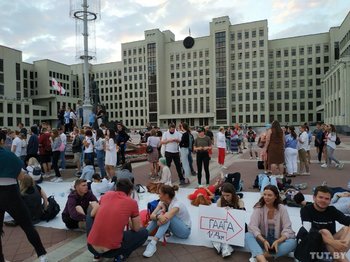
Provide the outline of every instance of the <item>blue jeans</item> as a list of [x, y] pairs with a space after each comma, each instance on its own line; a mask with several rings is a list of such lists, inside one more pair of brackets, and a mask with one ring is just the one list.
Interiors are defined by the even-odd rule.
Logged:
[[327, 161], [326, 159], [327, 165], [331, 165], [332, 164], [332, 160], [333, 161], [338, 164], [340, 164], [340, 162], [334, 157], [334, 153], [335, 149], [327, 145]]
[[189, 149], [190, 148], [181, 147], [180, 150], [180, 154], [181, 158], [182, 166], [184, 170], [184, 172], [185, 178], [189, 178], [191, 173], [191, 171], [188, 159]]
[[[259, 255], [263, 255], [265, 251], [262, 243], [256, 239], [252, 233], [248, 232], [245, 235], [245, 245], [251, 253], [253, 258]], [[295, 249], [297, 244], [295, 239], [288, 239], [278, 245], [278, 252], [272, 256], [276, 257], [274, 258], [287, 255]], [[270, 245], [272, 244], [271, 242]]]
[[193, 149], [189, 148], [188, 160], [191, 171], [192, 173], [194, 171], [193, 167], [193, 163], [192, 150]]
[[101, 176], [102, 178], [106, 177], [105, 164], [105, 151], [103, 150], [96, 150], [96, 157], [98, 166], [100, 170]]
[[[191, 232], [191, 228], [184, 224], [184, 222], [176, 216], [172, 217], [167, 223], [160, 226], [159, 227], [155, 235], [156, 238], [161, 239], [162, 239], [168, 229], [177, 237], [183, 239], [187, 239], [189, 236]], [[150, 224], [146, 227], [148, 232], [152, 232], [157, 226], [157, 222], [153, 220], [152, 220]]]
[[60, 159], [61, 161], [59, 166], [60, 168], [65, 169], [66, 167], [66, 162], [65, 157], [66, 149], [65, 147], [64, 151], [60, 152]]

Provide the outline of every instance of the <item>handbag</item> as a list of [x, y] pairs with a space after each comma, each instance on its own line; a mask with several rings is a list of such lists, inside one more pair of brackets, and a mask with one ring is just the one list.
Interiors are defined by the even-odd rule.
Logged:
[[152, 153], [153, 151], [153, 147], [149, 145], [146, 147], [146, 152], [148, 153]]

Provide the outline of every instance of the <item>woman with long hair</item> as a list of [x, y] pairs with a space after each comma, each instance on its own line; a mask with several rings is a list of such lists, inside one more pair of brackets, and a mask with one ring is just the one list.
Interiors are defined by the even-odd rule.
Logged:
[[52, 149], [52, 168], [53, 168], [55, 172], [55, 177], [49, 181], [54, 182], [62, 182], [63, 180], [61, 177], [60, 170], [59, 172], [58, 162], [60, 155], [60, 147], [62, 143], [59, 133], [57, 129], [53, 129], [50, 137]]
[[[216, 204], [217, 204], [217, 207], [221, 207], [245, 210], [244, 203], [238, 196], [234, 187], [233, 184], [225, 182], [221, 187], [221, 196], [218, 200]], [[216, 242], [212, 242], [213, 246], [217, 250], [218, 254], [221, 253], [222, 257], [226, 257], [231, 255], [231, 254], [234, 250], [229, 244], [225, 243]]]
[[[162, 239], [168, 229], [174, 236], [183, 239], [187, 239], [191, 232], [191, 220], [190, 215], [186, 207], [182, 202], [178, 201], [175, 195], [175, 191], [173, 187], [168, 185], [163, 185], [160, 189], [159, 197], [160, 201], [157, 207], [150, 216], [151, 223], [146, 227], [149, 233], [153, 232], [156, 227], [159, 226], [157, 231], [155, 235], [149, 243], [146, 248], [143, 254], [144, 257], [152, 257], [155, 252], [156, 252], [157, 248], [156, 246], [159, 239]], [[169, 207], [165, 213], [159, 214], [159, 211], [165, 206]]]
[[298, 152], [297, 148], [298, 144], [297, 135], [294, 126], [289, 126], [287, 129], [288, 133], [285, 137], [285, 160], [286, 166], [287, 176], [295, 176], [298, 170], [298, 166], [297, 162]]
[[97, 129], [96, 132], [95, 146], [96, 158], [98, 166], [100, 170], [101, 176], [102, 178], [106, 177], [105, 164], [105, 141], [103, 132], [101, 129]]
[[153, 150], [147, 155], [147, 159], [151, 166], [151, 173], [150, 178], [155, 180], [158, 174], [159, 167], [158, 165], [159, 153], [158, 148], [160, 145], [160, 138], [161, 137], [157, 136], [157, 133], [155, 129], [151, 129], [150, 134], [150, 135], [147, 139], [147, 146], [151, 146]]
[[272, 185], [268, 185], [264, 188], [263, 195], [255, 205], [253, 213], [252, 213], [248, 227], [248, 231], [245, 236], [245, 245], [250, 251], [252, 255], [251, 261], [266, 262], [268, 257], [278, 257], [287, 255], [295, 249], [296, 245], [295, 233], [292, 229], [291, 222], [286, 208], [282, 203], [277, 187]]
[[335, 167], [339, 169], [342, 169], [344, 165], [344, 164], [339, 161], [339, 160], [335, 158], [334, 154], [336, 147], [336, 146], [335, 142], [337, 138], [336, 129], [334, 125], [330, 124], [327, 127], [328, 134], [327, 135], [325, 139], [326, 139], [326, 146], [327, 154], [326, 163], [322, 165], [321, 166], [321, 167], [326, 168], [331, 166], [333, 160], [335, 163]]
[[275, 175], [280, 175], [284, 173], [284, 138], [284, 134], [279, 122], [276, 120], [274, 120], [271, 125], [271, 127], [267, 132], [266, 138], [266, 142], [262, 151], [268, 152], [267, 153], [267, 160], [268, 168], [274, 176]]
[[106, 172], [110, 179], [112, 179], [115, 175], [115, 169], [117, 161], [117, 146], [115, 142], [116, 136], [115, 131], [112, 129], [108, 129], [105, 138], [105, 144], [106, 144], [105, 148], [106, 152], [105, 159], [105, 168]]
[[191, 174], [191, 170], [188, 157], [190, 153], [189, 146], [190, 148], [190, 138], [192, 135], [189, 128], [188, 124], [184, 122], [183, 124], [182, 122], [182, 132], [183, 132], [180, 143], [179, 142], [180, 152], [181, 161], [184, 172], [185, 183], [188, 184], [190, 183], [189, 178]]

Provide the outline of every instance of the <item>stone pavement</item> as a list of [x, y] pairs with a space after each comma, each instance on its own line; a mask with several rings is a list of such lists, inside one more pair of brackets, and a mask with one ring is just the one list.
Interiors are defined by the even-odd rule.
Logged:
[[[92, 261], [92, 256], [86, 249], [86, 238], [84, 234], [80, 232], [41, 227], [37, 227], [45, 247], [47, 248], [49, 261]], [[349, 172], [350, 168], [350, 137], [340, 136], [342, 143], [338, 147], [335, 153], [336, 157], [345, 164], [343, 170], [338, 170], [334, 168], [324, 169], [317, 163], [315, 150], [312, 147], [312, 163], [310, 169], [311, 175], [307, 176], [292, 178], [292, 184], [304, 182], [308, 182], [308, 188], [304, 190], [304, 194], [311, 194], [312, 188], [326, 181], [329, 186], [338, 186], [346, 188], [350, 178]], [[159, 244], [157, 253], [151, 259], [144, 259], [142, 256], [145, 247], [141, 247], [132, 254], [128, 261], [176, 261], [223, 261], [222, 257], [217, 255], [213, 248], [175, 244], [169, 243], [164, 247]], [[35, 261], [35, 253], [32, 247], [28, 242], [23, 232], [19, 227], [13, 228], [4, 226], [4, 235], [2, 239], [3, 249], [6, 259], [10, 261]], [[258, 172], [256, 160], [249, 160], [249, 154], [246, 149], [243, 154], [226, 155], [225, 164], [229, 169], [224, 170], [225, 173], [234, 172], [240, 172], [244, 181], [244, 191], [257, 191], [251, 187]], [[147, 162], [133, 163], [133, 171], [135, 178], [135, 182], [146, 185], [148, 181], [149, 165]], [[220, 170], [217, 163], [217, 150], [214, 151], [210, 164], [211, 182], [215, 181], [216, 176], [220, 174]], [[248, 261], [250, 255], [245, 252], [236, 251], [231, 257], [224, 260], [237, 261]], [[72, 181], [75, 179], [73, 175], [74, 169], [62, 171], [63, 177], [65, 181]], [[197, 186], [197, 177], [191, 176], [191, 184], [186, 187], [193, 188]], [[178, 182], [175, 168], [172, 165], [172, 176], [174, 183]], [[293, 261], [293, 258], [282, 258], [276, 261]]]

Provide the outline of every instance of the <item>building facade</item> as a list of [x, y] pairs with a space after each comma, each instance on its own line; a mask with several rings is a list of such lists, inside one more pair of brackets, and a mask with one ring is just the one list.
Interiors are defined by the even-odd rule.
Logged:
[[[208, 125], [215, 126], [228, 126], [238, 123], [256, 126], [261, 126], [276, 119], [283, 124], [298, 125], [305, 122], [325, 121], [339, 125], [350, 125], [350, 93], [349, 89], [350, 75], [349, 63], [350, 49], [350, 17], [349, 13], [340, 26], [331, 28], [329, 32], [288, 38], [268, 40], [268, 21], [264, 20], [232, 25], [228, 16], [214, 18], [209, 25], [210, 32], [207, 36], [176, 41], [173, 32], [154, 29], [145, 31], [144, 39], [122, 44], [121, 61], [91, 65], [89, 69], [90, 75], [94, 80], [99, 93], [100, 101], [106, 108], [111, 121], [123, 121], [127, 127], [142, 128], [148, 123], [165, 128], [170, 122], [186, 121], [192, 126]], [[84, 81], [82, 64], [68, 65], [49, 60], [36, 61], [32, 64], [22, 62], [22, 52], [0, 45], [0, 126], [15, 127], [18, 122], [24, 122], [26, 126], [43, 121], [54, 122], [57, 118], [57, 112], [62, 105], [75, 108], [78, 100], [83, 100], [83, 91]], [[56, 79], [67, 91], [65, 95], [59, 95], [52, 87], [51, 78]]]

